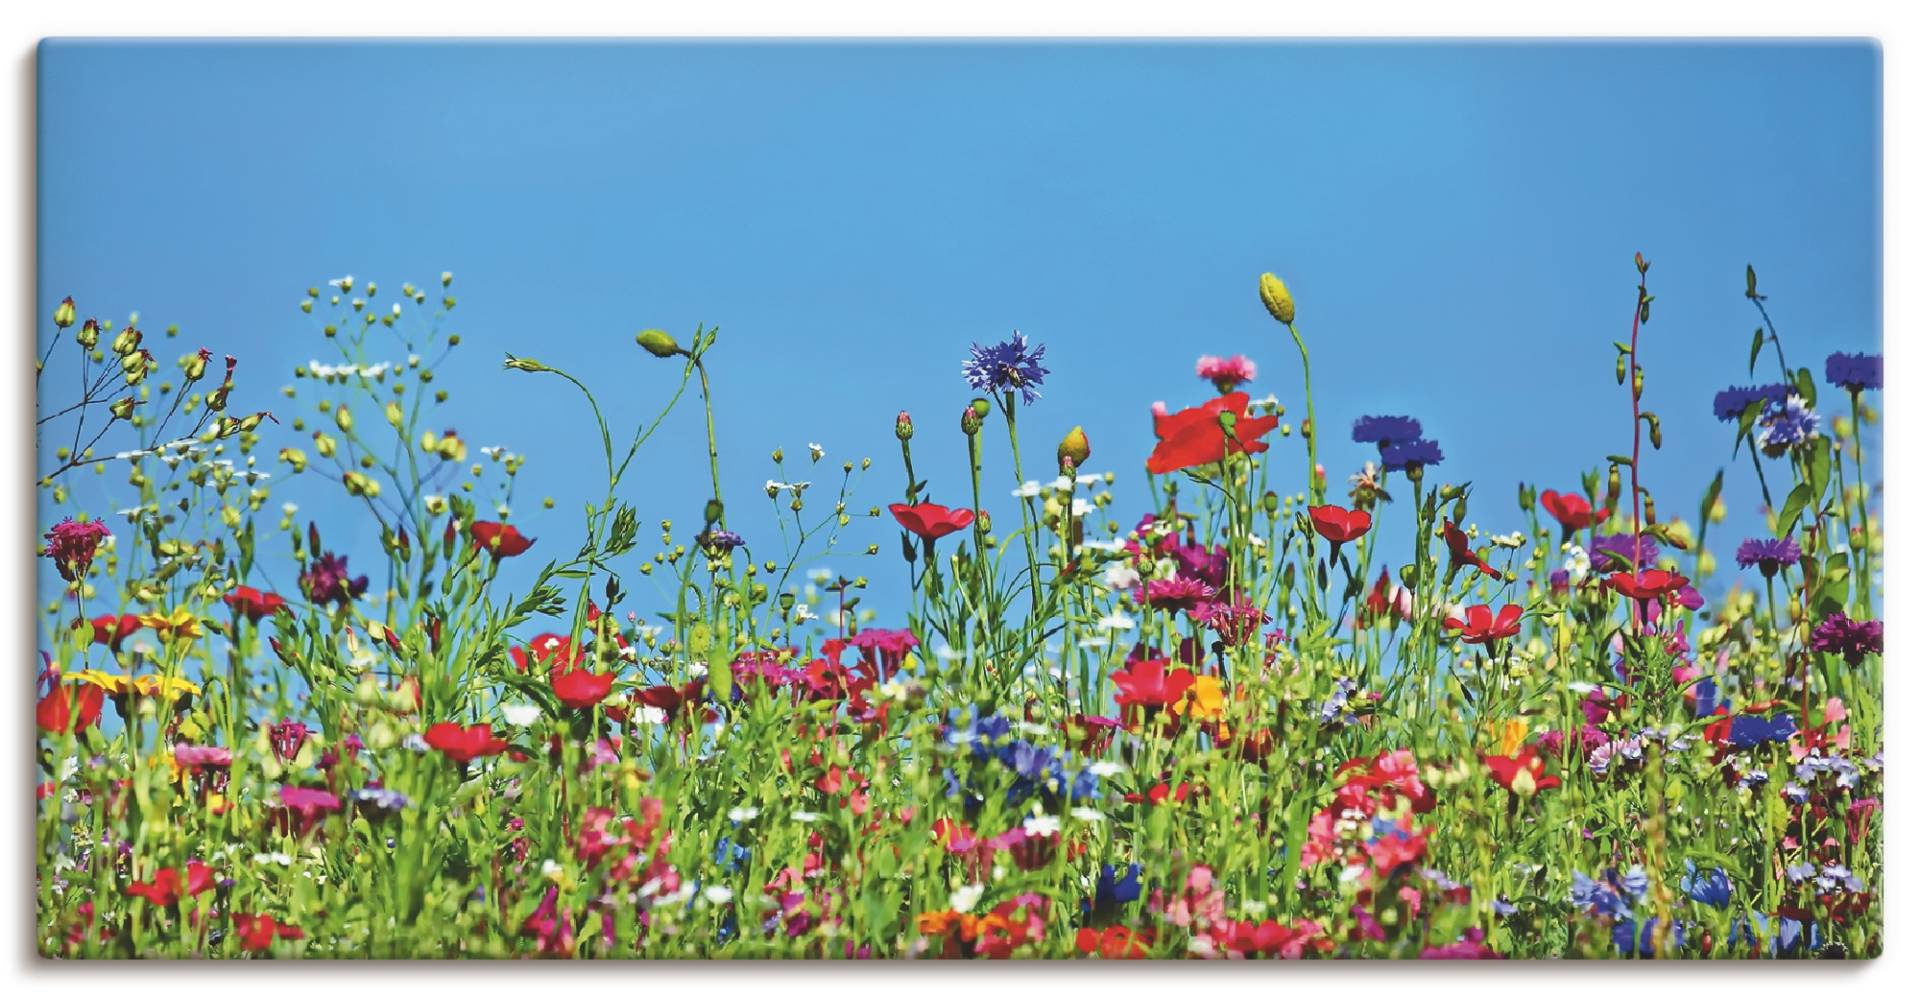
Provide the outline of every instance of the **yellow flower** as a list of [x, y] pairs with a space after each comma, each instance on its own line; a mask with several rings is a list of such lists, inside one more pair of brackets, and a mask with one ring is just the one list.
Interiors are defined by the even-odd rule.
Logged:
[[1497, 742], [1496, 751], [1500, 756], [1511, 757], [1517, 756], [1523, 746], [1529, 731], [1529, 724], [1525, 718], [1516, 717], [1489, 723], [1489, 732]]
[[130, 680], [128, 676], [111, 674], [93, 670], [84, 670], [67, 676], [67, 680], [74, 683], [90, 684], [101, 688], [109, 695], [120, 695], [126, 693]]
[[180, 678], [165, 678], [155, 675], [147, 675], [133, 680], [133, 688], [136, 693], [143, 696], [164, 698], [170, 703], [185, 695], [199, 695], [202, 688], [196, 683]]
[[1223, 688], [1219, 680], [1211, 675], [1203, 675], [1196, 678], [1183, 698], [1174, 704], [1172, 709], [1177, 714], [1203, 720], [1219, 720], [1225, 716], [1225, 700]]
[[173, 610], [169, 613], [164, 612], [141, 615], [140, 621], [168, 641], [195, 639], [205, 634], [199, 621], [188, 609], [181, 607]]

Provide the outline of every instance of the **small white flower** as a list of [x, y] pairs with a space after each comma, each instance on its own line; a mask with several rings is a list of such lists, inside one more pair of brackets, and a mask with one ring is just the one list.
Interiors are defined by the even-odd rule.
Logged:
[[354, 285], [354, 278], [350, 273], [342, 277], [329, 280], [327, 284], [337, 290], [343, 291], [350, 291]]
[[1590, 573], [1591, 563], [1587, 550], [1576, 544], [1570, 547], [1567, 558], [1563, 566], [1568, 574], [1570, 582], [1577, 584]]
[[981, 883], [973, 883], [954, 890], [950, 900], [950, 908], [957, 913], [969, 913], [976, 905], [985, 891], [985, 885]]
[[291, 517], [297, 513], [299, 509], [298, 505], [291, 502], [287, 502], [282, 505], [282, 509], [283, 515]]
[[1042, 488], [1038, 481], [1027, 481], [1011, 493], [1014, 498], [1032, 498], [1037, 497], [1041, 494]]
[[759, 813], [759, 808], [752, 806], [736, 806], [729, 810], [727, 814], [728, 818], [735, 822], [746, 822], [755, 818]]
[[1071, 504], [1071, 516], [1075, 518], [1081, 518], [1091, 513], [1095, 507], [1092, 503], [1084, 499], [1074, 498]]
[[812, 460], [817, 461], [824, 457], [824, 448], [816, 442], [811, 442], [807, 445]]
[[690, 677], [696, 679], [706, 677], [709, 671], [707, 663], [695, 662], [688, 665], [688, 673]]
[[540, 719], [541, 711], [538, 706], [530, 703], [510, 703], [502, 706], [502, 713], [505, 720], [512, 727], [526, 727]]
[[1058, 817], [1042, 815], [1028, 818], [1023, 824], [1023, 828], [1031, 835], [1040, 836], [1051, 836], [1060, 834], [1062, 824]]
[[1082, 806], [1073, 808], [1069, 814], [1084, 822], [1095, 823], [1104, 821], [1107, 817], [1097, 809]]
[[1109, 760], [1094, 761], [1087, 769], [1093, 774], [1101, 778], [1109, 778], [1125, 772], [1127, 770], [1126, 766], [1118, 762]]
[[814, 823], [821, 819], [821, 814], [815, 812], [803, 810], [797, 810], [790, 815], [794, 821], [804, 823]]
[[1097, 621], [1096, 625], [1103, 630], [1131, 630], [1135, 628], [1136, 624], [1132, 618], [1117, 608]]
[[1058, 477], [1053, 481], [1051, 486], [1057, 491], [1064, 492], [1071, 492], [1075, 485], [1075, 480], [1063, 474]]
[[633, 722], [645, 725], [663, 725], [668, 721], [667, 713], [662, 709], [652, 706], [642, 706], [632, 717]]

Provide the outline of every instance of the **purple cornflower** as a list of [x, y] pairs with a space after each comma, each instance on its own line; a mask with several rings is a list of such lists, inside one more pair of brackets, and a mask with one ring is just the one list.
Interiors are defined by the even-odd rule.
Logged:
[[1731, 422], [1739, 420], [1751, 403], [1763, 400], [1776, 404], [1784, 404], [1791, 390], [1784, 383], [1745, 387], [1733, 386], [1716, 394], [1713, 405], [1715, 417], [1724, 422]]
[[1881, 389], [1883, 379], [1883, 358], [1877, 354], [1835, 352], [1828, 357], [1826, 363], [1826, 378], [1829, 383], [1856, 393], [1862, 390]]
[[698, 535], [696, 539], [710, 554], [718, 556], [745, 545], [745, 540], [740, 534], [724, 529], [712, 529]]
[[346, 557], [328, 553], [320, 555], [299, 577], [300, 587], [310, 601], [317, 603], [332, 602], [343, 608], [365, 592], [369, 583], [367, 577], [349, 578]]
[[1438, 443], [1422, 438], [1391, 443], [1384, 446], [1381, 451], [1382, 463], [1386, 471], [1402, 471], [1439, 464], [1444, 461], [1444, 455]]
[[1407, 416], [1368, 416], [1355, 420], [1352, 431], [1352, 440], [1357, 443], [1372, 443], [1384, 447], [1394, 444], [1418, 440], [1422, 434], [1422, 427], [1418, 420]]
[[1629, 534], [1608, 534], [1595, 537], [1592, 547], [1591, 555], [1596, 569], [1614, 570], [1627, 569], [1638, 571], [1654, 564], [1659, 552], [1659, 543], [1651, 536], [1641, 535], [1636, 545], [1635, 537]]
[[1769, 457], [1777, 457], [1815, 435], [1819, 430], [1819, 417], [1798, 395], [1792, 395], [1782, 404], [1774, 404], [1760, 420], [1765, 430], [1761, 439], [1762, 449]]
[[1023, 334], [1016, 330], [1009, 340], [986, 348], [975, 342], [971, 347], [971, 357], [963, 362], [962, 371], [970, 387], [987, 394], [1019, 390], [1025, 403], [1029, 405], [1040, 397], [1038, 389], [1049, 371], [1038, 363], [1045, 355], [1045, 345], [1029, 347]]
[[407, 796], [396, 790], [384, 787], [370, 786], [355, 791], [351, 797], [356, 804], [386, 813], [398, 812], [406, 808], [410, 802]]
[[1815, 627], [1811, 637], [1811, 647], [1815, 652], [1840, 654], [1852, 665], [1859, 665], [1867, 654], [1883, 653], [1883, 624], [1876, 620], [1854, 620], [1840, 612], [1834, 612]]
[[1758, 567], [1765, 578], [1772, 578], [1783, 565], [1800, 561], [1803, 552], [1796, 541], [1790, 538], [1778, 539], [1748, 539], [1738, 547], [1735, 559], [1741, 568]]

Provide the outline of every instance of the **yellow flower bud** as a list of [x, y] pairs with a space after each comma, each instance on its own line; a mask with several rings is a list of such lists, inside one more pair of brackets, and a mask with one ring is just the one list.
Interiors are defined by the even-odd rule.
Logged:
[[1289, 291], [1283, 281], [1272, 273], [1263, 273], [1260, 278], [1260, 296], [1267, 309], [1276, 321], [1291, 325], [1295, 316], [1295, 306]]

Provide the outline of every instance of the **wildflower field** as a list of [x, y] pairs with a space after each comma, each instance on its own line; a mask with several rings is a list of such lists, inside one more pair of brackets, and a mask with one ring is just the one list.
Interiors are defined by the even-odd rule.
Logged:
[[[174, 363], [163, 337], [59, 303], [39, 366], [43, 560], [37, 697], [37, 951], [55, 958], [1865, 958], [1882, 951], [1880, 487], [1862, 429], [1878, 420], [1879, 356], [1795, 357], [1749, 267], [1752, 383], [1696, 399], [1723, 421], [1732, 456], [1685, 494], [1653, 494], [1640, 477], [1664, 444], [1661, 415], [1642, 406], [1642, 349], [1658, 328], [1648, 262], [1636, 255], [1620, 286], [1619, 336], [1571, 369], [1618, 384], [1618, 446], [1577, 477], [1486, 491], [1403, 411], [1323, 428], [1315, 421], [1308, 333], [1281, 278], [1248, 280], [1246, 352], [1262, 358], [1261, 401], [1248, 356], [1200, 357], [1188, 407], [1139, 403], [1139, 439], [1022, 438], [1022, 418], [1075, 362], [1023, 336], [952, 348], [961, 371], [933, 370], [900, 403], [952, 394], [952, 408], [898, 414], [898, 464], [775, 452], [764, 495], [724, 494], [713, 412], [738, 354], [712, 329], [643, 331], [605, 370], [562, 370], [510, 353], [508, 369], [578, 388], [575, 410], [542, 414], [598, 439], [605, 498], [535, 537], [512, 522], [515, 490], [540, 458], [469, 447], [437, 364], [458, 347], [451, 278], [395, 290], [343, 277], [301, 302], [321, 353], [275, 398], [240, 358], [189, 349]], [[873, 619], [867, 578], [808, 575], [809, 557], [840, 542], [908, 567]], [[661, 466], [648, 444], [672, 410], [705, 407], [706, 466]], [[1729, 529], [1720, 487], [1734, 475], [1757, 474], [1771, 511], [1759, 535]], [[636, 385], [661, 401], [656, 419], [608, 425], [595, 395]], [[712, 482], [704, 507], [659, 508], [645, 482], [665, 474]], [[338, 498], [308, 511], [281, 504], [271, 487], [292, 474], [323, 477]], [[1094, 452], [1148, 479], [1151, 504], [1123, 508]], [[115, 481], [124, 505], [76, 508], [68, 486], [82, 473]], [[963, 433], [967, 465], [916, 463], [915, 440]], [[369, 518], [380, 526], [377, 550], [329, 545], [329, 536]], [[1349, 436], [1373, 459], [1323, 467], [1327, 440]], [[530, 585], [501, 578], [508, 559], [542, 564]]]

